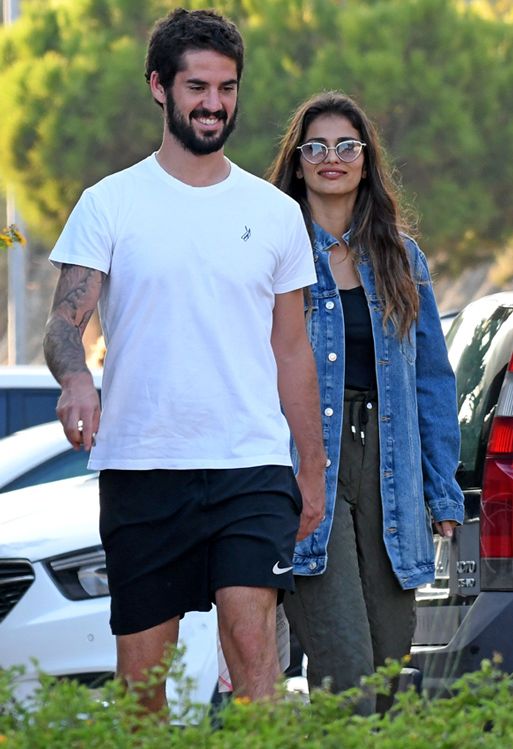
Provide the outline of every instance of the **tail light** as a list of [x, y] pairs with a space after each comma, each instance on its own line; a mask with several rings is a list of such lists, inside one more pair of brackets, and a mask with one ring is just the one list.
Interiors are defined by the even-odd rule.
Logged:
[[512, 356], [504, 379], [491, 429], [485, 461], [481, 501], [480, 528], [481, 590], [513, 590], [513, 356]]

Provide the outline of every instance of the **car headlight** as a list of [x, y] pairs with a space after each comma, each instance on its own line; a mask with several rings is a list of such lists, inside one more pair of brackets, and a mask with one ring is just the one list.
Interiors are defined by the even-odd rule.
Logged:
[[105, 563], [105, 553], [102, 547], [98, 546], [93, 548], [71, 553], [46, 560], [45, 565], [52, 578], [65, 597], [72, 600], [79, 600], [110, 595], [109, 591]]

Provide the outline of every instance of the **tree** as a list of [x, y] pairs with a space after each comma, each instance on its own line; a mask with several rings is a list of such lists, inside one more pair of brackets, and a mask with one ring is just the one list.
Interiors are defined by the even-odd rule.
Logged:
[[[357, 98], [377, 124], [394, 165], [400, 173], [406, 201], [413, 204], [420, 214], [421, 235], [428, 246], [445, 258], [445, 266], [455, 271], [477, 254], [486, 255], [512, 235], [513, 218], [507, 185], [511, 185], [513, 159], [512, 116], [513, 78], [512, 25], [482, 19], [471, 11], [462, 12], [448, 0], [384, 0], [364, 3], [354, 0], [341, 3], [313, 0], [293, 3], [295, 14], [288, 7], [279, 13], [273, 0], [261, 0], [260, 11], [261, 25], [246, 30], [251, 63], [250, 85], [246, 87], [242, 134], [250, 134], [252, 170], [269, 161], [270, 140], [276, 140], [276, 124], [284, 121], [293, 104], [312, 92], [336, 87]], [[262, 40], [269, 39], [272, 56]], [[296, 20], [301, 13], [303, 26]]]
[[507, 21], [513, 21], [513, 9], [511, 4], [511, 0], [459, 0], [459, 7], [469, 9], [478, 14], [486, 18], [494, 18]]
[[146, 154], [149, 148], [159, 142], [159, 114], [152, 110], [142, 75], [147, 32], [156, 16], [150, 4], [126, 0], [57, 0], [49, 2], [25, 0], [22, 19], [3, 31], [0, 40], [1, 75], [0, 86], [5, 102], [9, 102], [9, 116], [0, 122], [1, 172], [15, 185], [20, 207], [26, 220], [52, 241], [83, 188], [95, 182], [110, 171], [122, 168]]
[[0, 171], [15, 184], [20, 207], [27, 221], [50, 241], [56, 236], [82, 189], [112, 171], [134, 163], [159, 144], [161, 131], [160, 109], [153, 105], [142, 77], [147, 34], [154, 20], [179, 4], [191, 8], [212, 6], [235, 20], [246, 40], [247, 58], [241, 94], [240, 124], [228, 146], [228, 154], [244, 167], [262, 175], [267, 168], [290, 113], [303, 98], [321, 89], [336, 88], [355, 96], [378, 125], [392, 162], [401, 174], [405, 198], [418, 209], [423, 242], [455, 271], [476, 254], [490, 253], [513, 233], [513, 208], [508, 196], [513, 174], [513, 26], [495, 15], [482, 17], [483, 4], [500, 10], [499, 0], [480, 3], [480, 8], [455, 0], [191, 0], [176, 3], [159, 0], [24, 0], [22, 18], [0, 34], [0, 90], [9, 104], [9, 116], [0, 120]]

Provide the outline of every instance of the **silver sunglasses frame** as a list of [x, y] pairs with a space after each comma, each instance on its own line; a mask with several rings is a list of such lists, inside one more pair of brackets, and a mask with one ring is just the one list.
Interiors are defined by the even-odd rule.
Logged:
[[[349, 139], [342, 141], [335, 146], [329, 146], [319, 141], [310, 141], [297, 146], [296, 149], [300, 151], [302, 157], [309, 163], [315, 165], [323, 163], [326, 159], [328, 157], [329, 151], [334, 150], [340, 162], [345, 163], [351, 163], [357, 160], [357, 159], [361, 154], [364, 148], [367, 144], [356, 139]], [[361, 147], [359, 152], [353, 159], [349, 160], [342, 159], [336, 149], [342, 144], [348, 142], [357, 143]], [[320, 161], [312, 162], [305, 156], [302, 149], [306, 146], [315, 144], [321, 146], [327, 151], [324, 156]]]

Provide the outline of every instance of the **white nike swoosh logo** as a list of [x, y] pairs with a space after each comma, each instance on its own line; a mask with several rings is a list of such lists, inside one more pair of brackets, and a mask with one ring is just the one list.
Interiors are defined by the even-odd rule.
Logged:
[[280, 568], [279, 566], [279, 562], [278, 562], [273, 566], [272, 572], [276, 575], [280, 575], [292, 570], [293, 568], [292, 566], [284, 568]]

